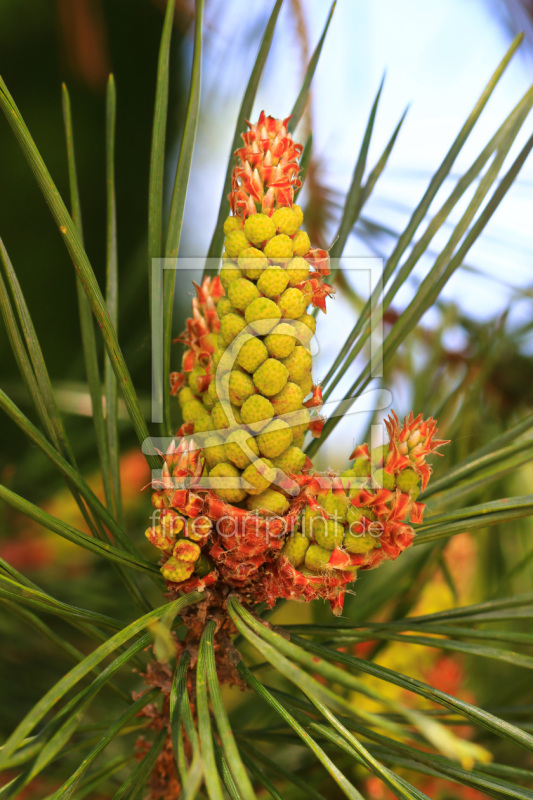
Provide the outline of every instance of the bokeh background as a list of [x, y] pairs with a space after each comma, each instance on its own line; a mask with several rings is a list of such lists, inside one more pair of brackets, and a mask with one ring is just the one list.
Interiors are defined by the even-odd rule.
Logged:
[[[346, 256], [386, 256], [500, 58], [519, 29], [527, 36], [460, 156], [443, 195], [466, 168], [528, 86], [533, 63], [533, 36], [527, 2], [496, 0], [384, 2], [338, 2], [315, 78], [311, 100], [298, 131], [302, 141], [313, 128], [313, 161], [302, 197], [315, 244], [330, 245], [373, 99], [384, 74], [385, 82], [368, 161], [375, 163], [405, 108], [410, 107], [390, 160], [346, 247]], [[146, 300], [146, 232], [149, 156], [156, 66], [164, 2], [107, 0], [5, 0], [0, 7], [0, 68], [61, 191], [68, 197], [67, 170], [61, 112], [61, 82], [66, 82], [71, 93], [85, 238], [96, 273], [103, 278], [105, 251], [104, 93], [108, 72], [114, 72], [118, 94], [117, 143], [117, 193], [121, 290], [120, 337], [129, 365], [149, 407], [151, 353]], [[86, 428], [78, 417], [87, 412], [74, 277], [67, 254], [7, 125], [0, 126], [1, 171], [0, 232], [13, 259], [31, 307], [48, 363], [73, 427]], [[448, 315], [443, 343], [457, 357], [470, 352], [481, 332], [496, 324], [517, 341], [516, 362], [506, 360], [505, 374], [494, 376], [504, 389], [531, 400], [530, 344], [516, 337], [531, 318], [532, 185], [533, 165], [528, 163], [463, 267], [448, 284], [443, 295]], [[207, 2], [201, 115], [188, 196], [181, 255], [203, 256], [210, 241], [239, 104], [270, 9], [270, 2]], [[319, 37], [330, 7], [321, 0], [286, 0], [254, 107], [281, 117], [289, 113], [309, 57]], [[177, 5], [171, 63], [168, 178], [169, 190], [179, 148], [191, 58], [192, 5], [184, 0]], [[317, 379], [326, 373], [354, 309], [341, 292], [334, 305], [335, 325], [319, 320]], [[335, 454], [348, 436], [355, 439], [367, 421], [352, 417], [337, 428], [322, 456], [336, 467]], [[4, 336], [0, 341], [1, 368], [14, 399], [23, 402], [23, 391]], [[398, 297], [399, 307], [409, 300], [432, 254], [422, 261]], [[25, 444], [11, 431], [3, 439], [3, 464], [9, 463]], [[176, 331], [180, 330], [190, 299], [189, 287], [181, 286], [176, 296]], [[442, 308], [434, 308], [422, 321], [433, 330], [442, 324]], [[410, 402], [408, 386], [388, 383], [397, 402]], [[333, 399], [340, 398], [351, 381], [348, 374]], [[527, 124], [509, 157], [513, 157], [527, 135]], [[62, 299], [59, 318], [49, 296]], [[450, 218], [455, 222], [465, 207], [460, 203]], [[446, 226], [435, 243], [446, 241]], [[94, 455], [88, 441], [87, 457]]]
[[[374, 96], [386, 75], [368, 162], [375, 163], [406, 107], [410, 108], [389, 163], [348, 242], [347, 256], [386, 256], [501, 57], [518, 31], [525, 30], [525, 42], [498, 86], [442, 192], [448, 192], [531, 83], [533, 71], [533, 4], [528, 0], [379, 0], [339, 0], [298, 135], [303, 140], [314, 131], [312, 163], [301, 199], [315, 244], [331, 245]], [[119, 338], [148, 417], [150, 412], [151, 345], [147, 299], [148, 262], [146, 230], [149, 162], [154, 90], [165, 0], [3, 0], [0, 6], [0, 69], [64, 198], [69, 196], [61, 106], [61, 82], [66, 82], [71, 94], [85, 240], [96, 273], [103, 283], [105, 271], [105, 162], [104, 139], [105, 87], [109, 71], [115, 74], [118, 107], [116, 159], [120, 297]], [[452, 463], [520, 417], [533, 402], [533, 164], [530, 160], [465, 263], [402, 349], [382, 384], [391, 390], [397, 412], [440, 413], [444, 429], [454, 426], [454, 443], [447, 458]], [[0, 119], [0, 231], [25, 292], [79, 464], [98, 490], [97, 460], [83, 367], [74, 270], [41, 196], [7, 125]], [[201, 114], [186, 210], [181, 255], [203, 257], [211, 240], [239, 104], [272, 6], [271, 0], [207, 0]], [[494, 528], [451, 548], [448, 557], [457, 582], [449, 582], [444, 566], [435, 578], [433, 601], [421, 599], [422, 608], [432, 610], [435, 597], [446, 593], [446, 602], [471, 601], [480, 595], [480, 578], [497, 593], [503, 573], [519, 564], [511, 589], [525, 591], [532, 587], [531, 524], [520, 520], [512, 545], [505, 541], [505, 531]], [[93, 573], [92, 608], [109, 592], [109, 574], [73, 547], [0, 507], [0, 554], [17, 567], [38, 576], [43, 585], [60, 586], [69, 601], [87, 605], [72, 577]], [[319, 38], [330, 8], [324, 0], [285, 0], [253, 113], [263, 109], [280, 118], [290, 113], [310, 55]], [[13, 489], [80, 528], [84, 526], [60, 481], [14, 426], [1, 419], [0, 477]], [[171, 58], [168, 139], [168, 192], [171, 188], [184, 118], [192, 49], [192, 2], [177, 1]], [[316, 379], [326, 374], [363, 300], [347, 269], [328, 315], [319, 319]], [[14, 687], [2, 721], [3, 735], [49, 684], [56, 666], [44, 659], [42, 671], [24, 676], [20, 669], [35, 653], [32, 635], [10, 653], [3, 680]], [[150, 479], [127, 422], [122, 431], [122, 472], [129, 525], [142, 533], [150, 500], [139, 490]], [[344, 419], [320, 453], [319, 466], [342, 467], [351, 446], [371, 422], [367, 414]], [[31, 416], [31, 408], [2, 327], [0, 334], [1, 387]], [[533, 471], [527, 463], [490, 491], [528, 494]], [[396, 300], [398, 313], [408, 303], [431, 260], [423, 258]], [[176, 296], [176, 334], [182, 329], [190, 305], [191, 287], [180, 283]], [[334, 396], [340, 400], [361, 362], [338, 385]], [[511, 160], [532, 130], [529, 122], [509, 155]], [[457, 682], [458, 661], [441, 672]], [[2, 636], [11, 636], [13, 622], [2, 618]], [[488, 675], [475, 690], [489, 693]], [[465, 206], [459, 203], [450, 220], [457, 220]], [[446, 229], [436, 238], [436, 248], [445, 241]], [[364, 615], [365, 587], [359, 612]]]

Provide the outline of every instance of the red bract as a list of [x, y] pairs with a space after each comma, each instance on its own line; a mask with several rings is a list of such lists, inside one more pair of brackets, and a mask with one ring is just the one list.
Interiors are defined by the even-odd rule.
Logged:
[[202, 395], [207, 389], [213, 377], [212, 356], [215, 350], [213, 335], [220, 330], [220, 322], [216, 309], [216, 303], [225, 292], [217, 275], [214, 279], [207, 277], [203, 280], [201, 287], [195, 284], [197, 295], [192, 301], [192, 317], [187, 320], [185, 330], [175, 341], [185, 345], [185, 349], [182, 359], [182, 372], [172, 372], [170, 376], [171, 395], [176, 395], [185, 385], [188, 379], [188, 375], [197, 369], [199, 373], [196, 378], [196, 384], [197, 394]]
[[308, 280], [296, 287], [309, 296], [311, 304], [326, 313], [326, 300], [335, 293], [335, 288], [332, 286], [323, 282], [322, 275], [318, 272], [314, 272]]
[[431, 474], [431, 469], [425, 461], [425, 457], [430, 454], [443, 455], [437, 451], [440, 446], [447, 444], [450, 440], [439, 440], [434, 438], [437, 431], [437, 422], [432, 418], [424, 420], [421, 413], [415, 418], [412, 412], [404, 419], [403, 425], [400, 425], [396, 412], [392, 411], [390, 415], [385, 421], [390, 441], [391, 455], [387, 462], [395, 469], [410, 466], [414, 468], [422, 478], [422, 488], [425, 488]]
[[328, 252], [326, 250], [317, 248], [311, 248], [306, 257], [310, 265], [322, 276], [326, 276], [330, 274], [330, 261]]

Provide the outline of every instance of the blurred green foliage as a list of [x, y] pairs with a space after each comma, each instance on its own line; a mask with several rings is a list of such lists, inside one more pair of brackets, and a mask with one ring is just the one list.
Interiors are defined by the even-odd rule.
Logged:
[[[117, 110], [116, 182], [119, 247], [120, 316], [119, 338], [139, 392], [148, 394], [150, 387], [150, 349], [148, 307], [145, 301], [148, 264], [146, 238], [149, 162], [157, 59], [162, 21], [161, 8], [145, 0], [56, 0], [4, 0], [0, 5], [0, 71], [14, 95], [64, 199], [69, 198], [65, 142], [61, 106], [61, 83], [66, 82], [71, 96], [76, 153], [86, 248], [101, 286], [105, 280], [105, 87], [109, 70], [114, 73], [118, 89]], [[31, 174], [7, 124], [0, 125], [2, 168], [0, 200], [0, 233], [16, 267], [53, 381], [84, 381], [75, 280], [71, 262]], [[180, 134], [183, 85], [180, 30], [174, 31], [170, 70], [170, 110], [167, 145], [170, 151]], [[0, 360], [3, 384], [20, 404], [24, 390], [5, 334], [0, 337]], [[12, 425], [3, 432], [0, 470], [27, 447]], [[68, 417], [68, 427], [74, 436], [90, 431], [90, 421]]]

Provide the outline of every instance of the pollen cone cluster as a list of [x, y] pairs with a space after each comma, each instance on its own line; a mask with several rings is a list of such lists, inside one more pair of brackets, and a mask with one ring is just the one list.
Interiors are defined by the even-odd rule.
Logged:
[[327, 597], [336, 613], [341, 612], [344, 587], [355, 579], [357, 569], [373, 568], [385, 559], [395, 558], [412, 540], [414, 533], [407, 521], [420, 522], [423, 508], [416, 500], [420, 483], [425, 484], [431, 471], [424, 458], [442, 442], [434, 441], [435, 422], [409, 417], [401, 428], [395, 415], [388, 420], [389, 445], [369, 452], [367, 445], [355, 449], [353, 467], [340, 475], [317, 475], [302, 448], [307, 431], [319, 437], [323, 423], [315, 408], [321, 405], [320, 388], [312, 384], [310, 343], [315, 331], [315, 317], [307, 313], [311, 305], [325, 310], [325, 300], [333, 291], [322, 279], [330, 272], [327, 252], [311, 248], [300, 207], [294, 204], [294, 190], [300, 187], [298, 159], [302, 148], [293, 142], [284, 122], [262, 115], [243, 137], [244, 146], [237, 151], [229, 204], [233, 213], [224, 223], [225, 243], [220, 276], [197, 287], [192, 316], [179, 340], [186, 345], [181, 372], [171, 374], [171, 393], [178, 396], [184, 423], [177, 435], [182, 439], [166, 453], [161, 478], [154, 486], [153, 504], [159, 512], [158, 523], [147, 530], [146, 536], [163, 554], [162, 572], [170, 587], [177, 590], [209, 586], [221, 580], [251, 603], [265, 601], [272, 606], [279, 597], [308, 600]]

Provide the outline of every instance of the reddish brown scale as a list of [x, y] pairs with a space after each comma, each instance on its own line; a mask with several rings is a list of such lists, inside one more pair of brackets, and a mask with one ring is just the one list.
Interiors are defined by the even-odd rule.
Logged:
[[215, 350], [212, 340], [212, 334], [218, 333], [220, 326], [220, 321], [217, 314], [216, 305], [220, 297], [224, 295], [224, 290], [217, 275], [214, 279], [206, 277], [200, 286], [194, 283], [197, 295], [192, 301], [192, 317], [186, 321], [186, 330], [174, 341], [186, 345], [182, 360], [182, 372], [172, 372], [170, 376], [171, 395], [176, 395], [186, 382], [187, 376], [195, 367], [204, 367], [208, 373], [200, 379], [199, 394], [201, 395], [206, 391], [213, 376], [212, 356]]

